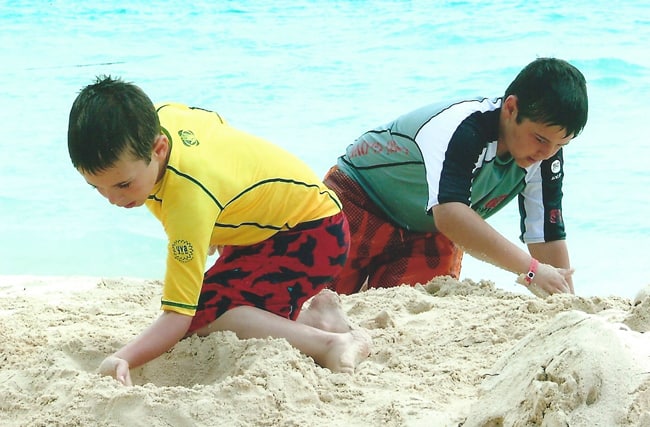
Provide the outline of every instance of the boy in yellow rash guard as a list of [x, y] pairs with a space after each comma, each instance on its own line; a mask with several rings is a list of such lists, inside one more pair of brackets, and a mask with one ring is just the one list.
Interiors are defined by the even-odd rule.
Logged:
[[[323, 289], [345, 264], [349, 247], [349, 230], [338, 199], [303, 162], [275, 145], [231, 127], [215, 112], [172, 103], [155, 106], [139, 87], [110, 77], [102, 77], [83, 89], [74, 102], [69, 117], [68, 148], [73, 165], [87, 181], [114, 205], [131, 208], [145, 204], [162, 223], [168, 238], [168, 259], [162, 298], [162, 314], [149, 328], [104, 361], [99, 370], [125, 384], [131, 384], [129, 370], [163, 354], [182, 338], [194, 333], [204, 335], [217, 330], [232, 330], [241, 338], [273, 336], [283, 338], [323, 366], [335, 371], [352, 372], [361, 359], [369, 354], [370, 339], [362, 332], [350, 329], [336, 295]], [[221, 247], [221, 253], [214, 266], [204, 273], [207, 255], [215, 247]], [[315, 296], [308, 309], [301, 312], [302, 304]]]
[[218, 245], [248, 246], [261, 242], [281, 231], [293, 229], [299, 224], [337, 215], [341, 212], [340, 204], [333, 192], [325, 187], [305, 164], [290, 154], [265, 141], [232, 128], [216, 113], [168, 103], [157, 107], [163, 133], [170, 142], [171, 150], [166, 167], [167, 171], [155, 185], [145, 204], [163, 224], [169, 239], [169, 254], [162, 301], [163, 308], [192, 316], [195, 314], [208, 247]]

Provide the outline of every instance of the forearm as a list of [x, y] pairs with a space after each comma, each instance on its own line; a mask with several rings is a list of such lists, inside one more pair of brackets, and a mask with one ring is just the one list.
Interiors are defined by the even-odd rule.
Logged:
[[[569, 265], [568, 252], [563, 242], [553, 242], [529, 246], [530, 254], [502, 236], [469, 207], [461, 203], [446, 203], [434, 207], [434, 215], [436, 227], [444, 234], [465, 251], [475, 257], [523, 277], [530, 270], [532, 257], [539, 258], [540, 263], [532, 282], [536, 289], [541, 289], [541, 294], [547, 295], [559, 292], [574, 292], [571, 277], [573, 270], [565, 267]], [[528, 287], [532, 292], [539, 296], [534, 290], [530, 288], [531, 283], [522, 279], [521, 284]]]
[[165, 310], [151, 325], [133, 340], [116, 352], [114, 356], [126, 360], [131, 368], [136, 367], [156, 358], [170, 349], [185, 335], [191, 323], [192, 317]]
[[569, 254], [568, 251], [567, 246], [564, 240], [550, 242], [530, 244], [528, 246], [530, 253], [541, 262], [562, 268], [570, 268]]
[[490, 263], [501, 268], [516, 274], [526, 273], [530, 265], [531, 255], [501, 235], [469, 207], [461, 203], [452, 202], [439, 205], [435, 207], [433, 212], [437, 229], [455, 243], [464, 251], [476, 258]]

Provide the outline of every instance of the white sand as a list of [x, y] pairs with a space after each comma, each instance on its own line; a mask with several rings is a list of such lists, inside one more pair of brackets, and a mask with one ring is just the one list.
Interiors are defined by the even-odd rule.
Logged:
[[616, 297], [553, 296], [545, 300], [495, 289], [491, 282], [460, 282], [444, 277], [424, 286], [374, 290], [342, 298], [344, 307], [353, 322], [367, 329], [374, 340], [372, 353], [353, 376], [330, 373], [280, 339], [239, 340], [231, 333], [217, 333], [207, 337], [184, 340], [164, 356], [131, 372], [136, 386], [128, 388], [94, 372], [104, 357], [127, 342], [159, 314], [160, 282], [134, 279], [0, 277], [0, 426], [250, 426], [531, 426], [650, 426], [650, 338], [639, 331], [650, 330], [650, 296], [644, 289], [634, 301]]

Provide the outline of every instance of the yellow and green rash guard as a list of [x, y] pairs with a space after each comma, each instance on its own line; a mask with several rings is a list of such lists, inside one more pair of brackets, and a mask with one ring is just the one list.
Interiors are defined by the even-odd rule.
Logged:
[[209, 245], [252, 245], [267, 239], [279, 231], [291, 229], [298, 224], [335, 215], [341, 210], [339, 200], [305, 163], [283, 149], [264, 140], [230, 127], [217, 113], [174, 103], [157, 105], [162, 130], [170, 142], [170, 153], [164, 176], [155, 186], [145, 205], [162, 223], [168, 238], [167, 264], [162, 299], [162, 309], [189, 315], [195, 314], [200, 293]]

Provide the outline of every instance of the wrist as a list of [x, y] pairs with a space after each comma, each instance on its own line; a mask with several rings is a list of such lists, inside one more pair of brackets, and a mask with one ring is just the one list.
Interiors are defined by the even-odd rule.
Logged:
[[532, 257], [531, 260], [528, 272], [524, 274], [524, 280], [527, 286], [531, 285], [537, 273], [539, 262], [536, 258]]

